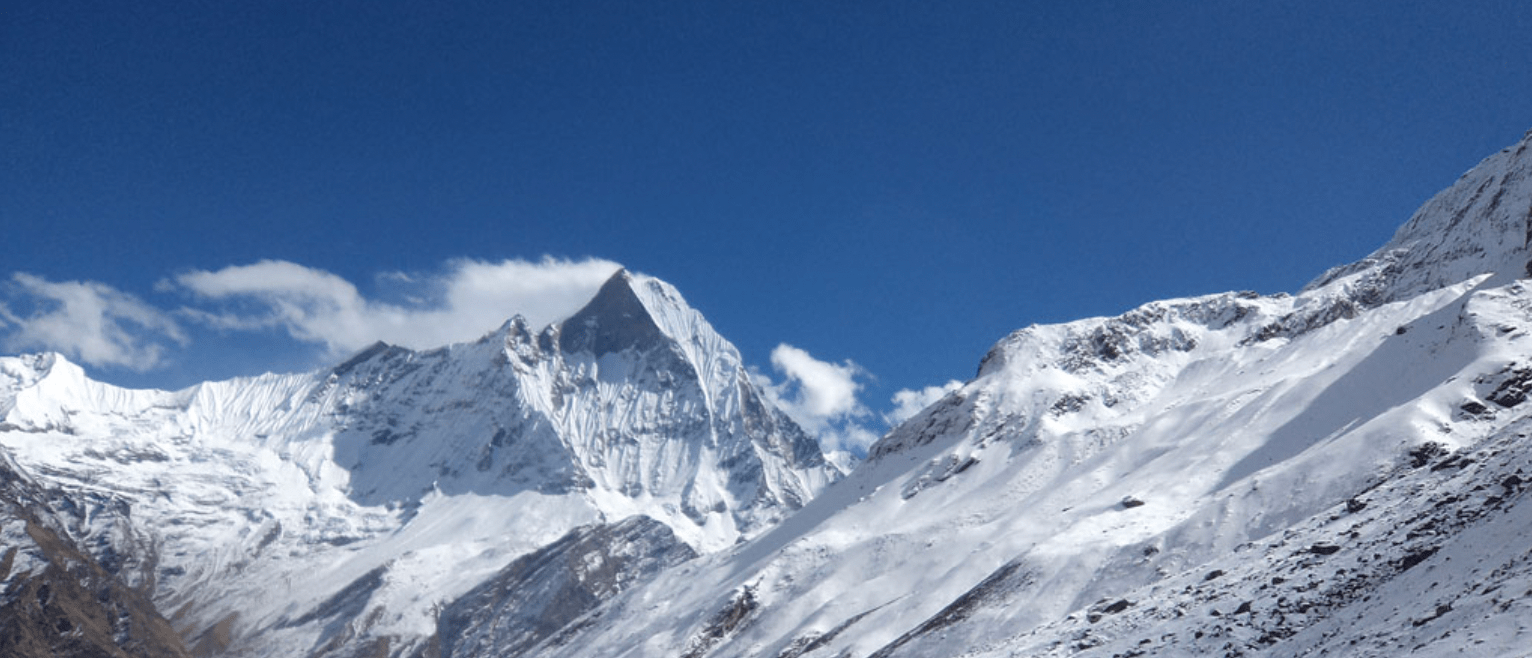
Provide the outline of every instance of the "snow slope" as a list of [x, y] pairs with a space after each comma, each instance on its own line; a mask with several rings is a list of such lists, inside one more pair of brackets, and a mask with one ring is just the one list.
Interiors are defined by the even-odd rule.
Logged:
[[426, 645], [436, 630], [436, 612], [522, 555], [546, 545], [578, 526], [642, 514], [657, 520], [697, 551], [715, 551], [761, 529], [839, 476], [811, 440], [753, 387], [737, 353], [667, 283], [618, 271], [587, 307], [566, 321], [535, 333], [519, 317], [477, 342], [420, 353], [379, 344], [330, 371], [207, 383], [177, 392], [123, 390], [89, 380], [81, 369], [56, 354], [0, 359], [0, 444], [22, 467], [83, 501], [110, 498], [125, 509], [116, 516], [88, 510], [75, 534], [86, 539], [123, 526], [136, 543], [105, 541], [100, 550], [139, 556], [145, 574], [124, 573], [125, 579], [153, 583], [154, 600], [199, 653], [222, 655], [340, 655], [386, 647], [396, 652]]
[[1524, 282], [1532, 217], [1531, 134], [1483, 163], [1425, 205], [1383, 249], [1357, 264], [1332, 270], [1296, 296], [1234, 293], [1152, 303], [1118, 317], [1020, 329], [986, 355], [977, 378], [883, 437], [862, 466], [772, 531], [727, 553], [708, 555], [615, 598], [575, 646], [547, 646], [523, 656], [709, 656], [1354, 655], [1439, 655], [1465, 649], [1480, 655], [1525, 655], [1532, 643], [1525, 591], [1531, 579], [1519, 478], [1532, 479], [1532, 448], [1524, 440], [1532, 365], [1532, 291]]

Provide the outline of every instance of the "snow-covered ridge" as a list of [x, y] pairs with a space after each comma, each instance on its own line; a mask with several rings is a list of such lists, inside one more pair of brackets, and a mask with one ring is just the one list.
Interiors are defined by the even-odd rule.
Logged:
[[1456, 183], [1431, 198], [1401, 227], [1387, 244], [1359, 262], [1332, 269], [1307, 286], [1309, 291], [1323, 287], [1342, 278], [1364, 273], [1380, 302], [1401, 299], [1487, 273], [1496, 274], [1495, 285], [1532, 275], [1532, 264], [1527, 250], [1532, 241], [1532, 130], [1521, 141], [1498, 152], [1463, 174]]

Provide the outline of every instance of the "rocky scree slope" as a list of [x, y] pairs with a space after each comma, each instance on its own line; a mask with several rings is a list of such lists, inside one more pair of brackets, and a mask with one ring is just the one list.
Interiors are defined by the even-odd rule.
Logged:
[[1532, 643], [1532, 566], [1527, 557], [1525, 482], [1532, 477], [1532, 444], [1526, 440], [1532, 373], [1532, 289], [1526, 280], [1532, 212], [1532, 134], [1486, 160], [1423, 206], [1385, 247], [1358, 263], [1329, 271], [1297, 295], [1224, 294], [1151, 303], [1120, 316], [1025, 328], [1001, 340], [984, 359], [977, 378], [890, 432], [855, 471], [772, 530], [730, 551], [701, 557], [664, 573], [595, 610], [574, 641], [520, 655], [843, 657], [1095, 655], [1522, 655]]
[[[58, 535], [109, 567], [116, 581], [154, 603], [198, 656], [349, 656], [439, 652], [438, 618], [473, 619], [456, 600], [505, 575], [502, 570], [573, 531], [655, 544], [661, 564], [721, 549], [767, 527], [840, 476], [809, 438], [754, 387], [736, 352], [670, 285], [648, 277], [618, 271], [579, 314], [537, 332], [518, 317], [477, 342], [421, 352], [378, 344], [330, 371], [213, 382], [174, 392], [125, 390], [93, 381], [58, 354], [0, 359], [0, 448], [14, 457], [16, 471], [45, 485], [52, 499], [12, 505], [4, 547], [33, 557], [12, 560], [5, 597], [12, 601], [47, 563], [21, 535], [34, 524], [15, 515], [85, 509], [58, 526]], [[589, 587], [605, 594], [651, 572], [653, 561], [616, 559], [628, 549], [613, 543], [604, 555], [625, 565]], [[652, 518], [636, 536], [623, 519]]]

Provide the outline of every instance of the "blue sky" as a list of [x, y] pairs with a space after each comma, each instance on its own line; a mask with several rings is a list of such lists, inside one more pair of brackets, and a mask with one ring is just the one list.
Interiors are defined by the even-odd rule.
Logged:
[[863, 424], [875, 427], [896, 392], [970, 377], [990, 344], [1023, 325], [1118, 313], [1154, 299], [1240, 289], [1294, 291], [1329, 266], [1356, 259], [1382, 244], [1422, 201], [1532, 126], [1532, 59], [1524, 48], [1532, 17], [1519, 3], [1131, 2], [260, 2], [62, 2], [0, 5], [0, 222], [7, 238], [0, 274], [0, 347], [6, 352], [63, 349], [101, 379], [123, 385], [177, 387], [203, 379], [322, 366], [363, 334], [433, 336], [432, 320], [476, 335], [517, 311], [506, 299], [538, 305], [584, 285], [551, 283], [501, 295], [482, 286], [566, 275], [583, 282], [597, 265], [620, 264], [670, 281], [767, 375], [790, 379], [800, 351], [854, 381]]

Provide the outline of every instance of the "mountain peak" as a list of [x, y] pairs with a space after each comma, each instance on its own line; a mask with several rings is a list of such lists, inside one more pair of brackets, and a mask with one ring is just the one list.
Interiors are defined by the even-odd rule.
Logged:
[[33, 354], [13, 357], [7, 357], [0, 361], [0, 376], [13, 382], [16, 387], [32, 386], [43, 380], [52, 380], [64, 382], [81, 382], [87, 379], [84, 369], [59, 352], [42, 352]]
[[560, 348], [567, 353], [588, 351], [598, 356], [631, 348], [646, 351], [669, 340], [635, 289], [636, 278], [624, 269], [620, 269], [602, 285], [594, 297], [581, 310], [561, 323]]

